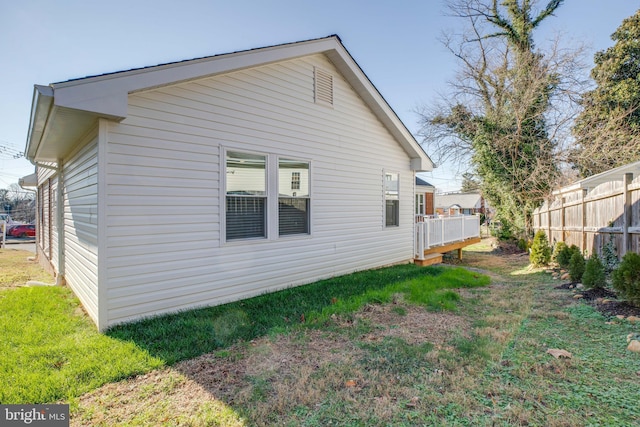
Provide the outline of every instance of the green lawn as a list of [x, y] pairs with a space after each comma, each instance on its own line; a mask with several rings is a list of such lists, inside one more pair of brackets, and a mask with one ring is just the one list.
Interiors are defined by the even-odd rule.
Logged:
[[[0, 291], [0, 382], [0, 403], [42, 403], [72, 399], [103, 384], [143, 373], [218, 349], [223, 349], [236, 342], [270, 334], [276, 334], [302, 326], [320, 327], [331, 314], [355, 311], [366, 303], [390, 301], [396, 293], [405, 293], [409, 301], [439, 309], [454, 308], [453, 302], [459, 297], [450, 288], [483, 286], [489, 282], [487, 277], [458, 269], [440, 268], [420, 268], [413, 265], [402, 265], [388, 268], [357, 273], [221, 306], [178, 313], [115, 327], [105, 334], [100, 334], [82, 310], [78, 300], [69, 289], [57, 287], [14, 287]], [[0, 275], [16, 277], [15, 272], [25, 268], [18, 259], [13, 269], [4, 269]]]

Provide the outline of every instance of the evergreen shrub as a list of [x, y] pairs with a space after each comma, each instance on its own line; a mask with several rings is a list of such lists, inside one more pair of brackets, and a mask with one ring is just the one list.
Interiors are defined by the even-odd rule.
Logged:
[[604, 288], [606, 281], [606, 277], [605, 268], [598, 255], [595, 253], [590, 256], [585, 265], [584, 273], [582, 277], [582, 282], [585, 288], [587, 289]]
[[551, 257], [551, 248], [549, 245], [546, 234], [543, 230], [539, 230], [535, 235], [533, 241], [530, 251], [530, 261], [532, 265], [537, 266], [541, 266], [548, 265], [550, 261]]
[[640, 255], [633, 252], [628, 252], [623, 258], [618, 268], [612, 272], [612, 283], [614, 288], [619, 294], [623, 298], [632, 304], [640, 307]]
[[569, 264], [569, 276], [573, 282], [580, 282], [582, 278], [585, 271], [585, 260], [582, 254], [578, 251], [572, 254]]

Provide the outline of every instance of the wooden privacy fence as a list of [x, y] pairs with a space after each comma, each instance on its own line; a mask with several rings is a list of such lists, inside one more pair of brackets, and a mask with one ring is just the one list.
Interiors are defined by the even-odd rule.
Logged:
[[539, 208], [534, 211], [533, 219], [534, 231], [544, 230], [551, 245], [561, 241], [570, 246], [575, 245], [588, 254], [596, 253], [601, 254], [603, 246], [612, 240], [620, 258], [628, 251], [640, 252], [640, 177], [633, 178], [633, 173], [626, 173], [621, 177], [615, 178], [591, 188], [587, 188], [579, 183], [553, 192], [554, 198], [546, 202]]

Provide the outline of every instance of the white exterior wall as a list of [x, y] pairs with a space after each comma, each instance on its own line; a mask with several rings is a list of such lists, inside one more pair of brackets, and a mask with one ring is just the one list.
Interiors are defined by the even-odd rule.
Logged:
[[37, 250], [40, 264], [48, 270], [57, 275], [59, 271], [57, 259], [57, 250], [58, 246], [57, 237], [57, 230], [55, 222], [55, 218], [52, 214], [55, 210], [52, 205], [54, 192], [53, 191], [57, 186], [57, 172], [54, 168], [37, 167], [37, 174], [38, 190], [41, 195], [39, 199], [39, 205], [37, 209], [38, 222], [37, 227]]
[[98, 202], [98, 181], [97, 177], [98, 165], [97, 149], [98, 145], [97, 133], [93, 132], [90, 136], [80, 143], [79, 148], [63, 162], [63, 169], [64, 185], [63, 189], [64, 211], [64, 273], [66, 281], [76, 294], [91, 317], [98, 323], [98, 247], [97, 242], [98, 220], [97, 216]]
[[[106, 134], [106, 164], [105, 213], [106, 254], [101, 253], [101, 287], [106, 285], [107, 325], [137, 318], [191, 307], [223, 303], [290, 286], [365, 269], [410, 260], [413, 256], [414, 175], [405, 152], [324, 56], [317, 55], [130, 95], [127, 119], [119, 123], [110, 122]], [[224, 181], [220, 178], [224, 167], [224, 149], [262, 153], [311, 162], [311, 235], [281, 237], [271, 234], [268, 239], [224, 242]], [[384, 227], [384, 172], [400, 173], [400, 227]], [[315, 104], [313, 89], [314, 65], [334, 74], [334, 108]]]

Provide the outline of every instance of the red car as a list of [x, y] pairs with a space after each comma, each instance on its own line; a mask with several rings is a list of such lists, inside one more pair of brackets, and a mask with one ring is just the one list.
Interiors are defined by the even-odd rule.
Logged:
[[14, 237], [35, 237], [36, 234], [35, 225], [31, 224], [25, 224], [21, 225], [17, 225], [13, 226], [8, 230], [7, 235]]

